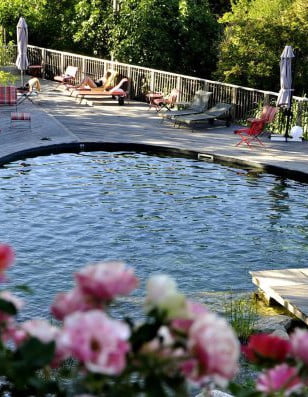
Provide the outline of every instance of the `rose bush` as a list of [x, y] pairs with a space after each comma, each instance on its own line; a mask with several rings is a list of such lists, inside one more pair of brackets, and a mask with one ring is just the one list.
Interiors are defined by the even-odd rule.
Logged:
[[[77, 396], [146, 397], [189, 396], [190, 384], [209, 392], [215, 385], [224, 388], [228, 386], [235, 396], [286, 396], [304, 392], [307, 383], [308, 335], [307, 331], [297, 330], [288, 341], [266, 335], [254, 335], [244, 350], [244, 354], [256, 365], [265, 369], [257, 379], [254, 390], [248, 391], [231, 382], [239, 370], [240, 343], [233, 330], [224, 318], [215, 314], [202, 304], [188, 300], [178, 289], [174, 280], [164, 275], [157, 275], [148, 279], [144, 304], [144, 320], [137, 324], [129, 318], [122, 320], [112, 318], [109, 312], [117, 297], [129, 295], [139, 284], [133, 270], [120, 262], [107, 262], [88, 266], [75, 273], [75, 285], [71, 291], [63, 292], [56, 296], [51, 307], [51, 312], [55, 318], [51, 323], [45, 319], [34, 318], [21, 323], [16, 320], [16, 315], [23, 306], [21, 299], [4, 290], [0, 292], [0, 391], [2, 396]], [[0, 244], [0, 270], [1, 280], [5, 278], [5, 273], [14, 261], [14, 252], [8, 245]]]

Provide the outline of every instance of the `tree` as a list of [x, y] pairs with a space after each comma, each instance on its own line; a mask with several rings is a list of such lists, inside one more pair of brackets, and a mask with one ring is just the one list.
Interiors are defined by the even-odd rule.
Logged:
[[209, 9], [207, 0], [194, 1], [190, 0], [122, 0], [120, 11], [115, 16], [115, 22], [110, 33], [110, 47], [116, 59], [120, 61], [173, 72], [202, 76], [208, 76], [215, 63], [215, 45], [218, 35], [218, 25]]
[[75, 16], [72, 22], [74, 32], [72, 36], [75, 43], [81, 52], [88, 55], [93, 55], [101, 57], [110, 57], [109, 42], [110, 28], [113, 24], [113, 15], [112, 0], [78, 0], [75, 6]]
[[21, 15], [25, 18], [28, 26], [29, 38], [29, 43], [40, 46], [55, 48], [59, 50], [68, 49], [74, 49], [71, 33], [71, 22], [75, 13], [74, 6], [77, 0], [62, 0], [61, 2], [54, 0], [2, 0], [0, 3], [0, 25], [5, 29], [6, 35], [6, 41], [16, 41], [16, 26]]
[[[307, 6], [304, 0], [273, 0], [269, 2], [265, 0], [240, 0], [232, 3], [232, 11], [224, 15], [219, 21], [225, 25], [224, 35], [220, 45], [218, 68], [215, 77], [226, 82], [268, 90], [279, 91], [279, 66], [280, 56], [285, 45], [291, 45], [303, 58], [307, 57]], [[297, 77], [298, 86], [296, 94], [300, 95], [307, 90], [307, 82]], [[308, 67], [298, 63], [297, 71], [300, 77], [304, 75], [303, 70]]]
[[231, 4], [230, 0], [209, 0], [209, 5], [211, 10], [214, 14], [218, 16], [222, 16], [225, 13], [231, 10]]
[[27, 20], [28, 26], [35, 26], [39, 23], [41, 16], [42, 18], [44, 8], [47, 0], [1, 0], [0, 5], [0, 24], [5, 31], [6, 41], [11, 41], [16, 39], [16, 26], [20, 17], [23, 16]]

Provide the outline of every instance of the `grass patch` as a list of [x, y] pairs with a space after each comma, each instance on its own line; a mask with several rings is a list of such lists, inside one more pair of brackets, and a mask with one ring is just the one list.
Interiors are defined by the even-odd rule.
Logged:
[[258, 307], [257, 302], [255, 295], [251, 295], [240, 297], [235, 297], [233, 293], [231, 292], [228, 300], [225, 304], [225, 314], [236, 333], [239, 339], [242, 343], [246, 343], [250, 335], [256, 331], [256, 323], [258, 318], [257, 307]]

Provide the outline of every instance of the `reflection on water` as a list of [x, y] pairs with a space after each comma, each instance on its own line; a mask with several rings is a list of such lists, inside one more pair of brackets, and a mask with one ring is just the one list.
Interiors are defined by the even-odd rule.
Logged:
[[134, 267], [141, 280], [141, 287], [122, 308], [124, 312], [138, 306], [144, 290], [144, 282], [151, 273], [162, 272], [171, 274], [185, 293], [198, 298], [206, 292], [231, 291], [249, 291], [254, 289], [249, 272], [253, 270], [305, 267], [308, 247], [307, 230], [307, 185], [258, 172], [188, 159], [149, 156], [145, 154], [92, 152], [80, 154], [66, 154], [35, 158], [13, 163], [0, 170], [0, 218], [1, 224], [0, 241], [11, 243], [17, 251], [17, 262], [8, 275], [13, 285], [26, 283], [35, 290], [34, 295], [27, 298], [29, 302], [26, 315], [41, 314], [48, 316], [48, 307], [55, 293], [72, 288], [73, 272], [86, 264], [109, 259], [120, 259]]

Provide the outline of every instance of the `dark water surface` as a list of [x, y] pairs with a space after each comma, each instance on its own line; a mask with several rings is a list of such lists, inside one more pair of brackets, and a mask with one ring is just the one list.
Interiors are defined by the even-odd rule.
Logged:
[[247, 170], [189, 159], [159, 157], [133, 153], [90, 152], [81, 154], [66, 154], [38, 157], [12, 163], [0, 170], [0, 241], [9, 243], [16, 249], [17, 261], [9, 272], [10, 285], [26, 283], [35, 290], [29, 298], [25, 316], [41, 315], [48, 316], [48, 308], [56, 292], [70, 289], [73, 284], [73, 272], [86, 264], [109, 259], [120, 259], [134, 267], [142, 285], [134, 295], [136, 302], [144, 292], [144, 282], [151, 273], [163, 272], [172, 275], [177, 281], [181, 290], [193, 297], [198, 296], [207, 291], [254, 291], [249, 270], [307, 267], [308, 237], [308, 190], [306, 184], [267, 174], [259, 174]]

